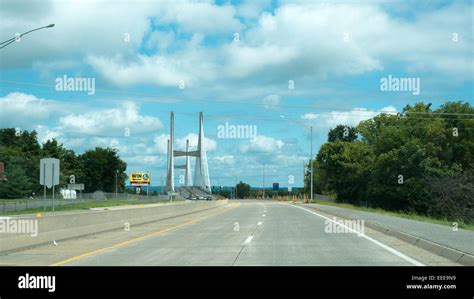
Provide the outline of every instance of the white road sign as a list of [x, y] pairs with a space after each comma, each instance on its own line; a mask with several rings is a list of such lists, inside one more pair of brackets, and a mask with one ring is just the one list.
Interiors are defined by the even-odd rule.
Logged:
[[69, 190], [84, 190], [84, 184], [69, 184], [67, 185]]
[[60, 161], [59, 159], [51, 158], [45, 158], [40, 160], [40, 184], [42, 185], [46, 185], [46, 187], [51, 188], [51, 187], [59, 184], [60, 165]]

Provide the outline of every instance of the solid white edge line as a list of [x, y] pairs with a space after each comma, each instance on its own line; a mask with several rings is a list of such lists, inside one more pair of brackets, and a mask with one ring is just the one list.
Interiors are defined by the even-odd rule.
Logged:
[[247, 238], [244, 243], [250, 243], [252, 241], [253, 237], [254, 236], [251, 236], [247, 237]]
[[313, 214], [330, 221], [347, 229], [355, 233], [360, 237], [362, 237], [370, 241], [388, 251], [395, 255], [416, 266], [426, 266], [426, 265], [402, 253], [397, 250], [370, 237], [364, 234], [362, 234], [352, 229], [327, 217], [323, 215], [321, 215], [313, 211], [306, 209], [306, 208], [294, 205], [289, 205], [298, 208]]

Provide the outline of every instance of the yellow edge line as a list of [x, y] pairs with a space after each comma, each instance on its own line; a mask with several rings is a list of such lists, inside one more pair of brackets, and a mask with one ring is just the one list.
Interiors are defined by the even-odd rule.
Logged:
[[221, 214], [239, 206], [240, 206], [240, 202], [237, 205], [228, 209], [209, 215], [198, 218], [188, 222], [184, 223], [165, 229], [155, 232], [123, 242], [107, 247], [92, 251], [79, 255], [72, 257], [68, 259], [51, 264], [48, 266], [57, 266], [65, 264], [72, 261], [80, 259], [87, 256], [108, 250], [113, 249], [127, 245], [144, 239], [162, 234], [169, 231], [174, 230], [187, 225], [203, 220], [216, 215]]

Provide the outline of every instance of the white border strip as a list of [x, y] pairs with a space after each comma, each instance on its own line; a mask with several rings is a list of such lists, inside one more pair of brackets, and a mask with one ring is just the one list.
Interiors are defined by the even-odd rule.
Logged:
[[[379, 246], [395, 255], [416, 266], [426, 266], [426, 265], [402, 253], [395, 249], [376, 240], [366, 235], [356, 231], [346, 226], [327, 217], [310, 210], [307, 209], [296, 205], [289, 205], [298, 208], [318, 216], [332, 222], [345, 228], [355, 233], [360, 237], [362, 237], [366, 239]], [[290, 204], [286, 204], [284, 205], [288, 205]]]

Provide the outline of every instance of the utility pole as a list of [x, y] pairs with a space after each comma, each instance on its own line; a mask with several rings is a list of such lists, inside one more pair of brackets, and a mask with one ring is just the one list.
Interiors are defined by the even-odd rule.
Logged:
[[163, 177], [161, 177], [161, 193], [164, 194], [165, 194], [164, 188], [164, 184]]
[[117, 199], [118, 195], [118, 174], [119, 170], [116, 170], [115, 176], [116, 180], [115, 179], [116, 184], [115, 189], [115, 199]]
[[237, 176], [235, 176], [235, 189], [234, 196], [236, 200], [237, 198]]
[[[306, 173], [307, 173], [305, 161], [303, 161], [303, 189], [304, 187], [303, 191], [306, 188], [304, 188], [305, 186], [305, 181]], [[305, 193], [301, 194], [303, 195], [303, 199], [304, 199]]]
[[265, 164], [263, 163], [262, 162], [263, 166], [263, 178], [262, 193], [262, 199], [266, 198], [265, 197]]
[[311, 191], [311, 195], [310, 197], [312, 202], [313, 198], [313, 165], [312, 161], [313, 153], [313, 128], [311, 125], [311, 140], [310, 161], [311, 177], [310, 181], [311, 185], [310, 189]]

